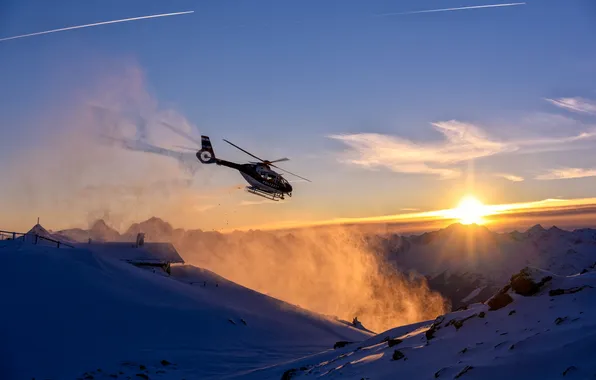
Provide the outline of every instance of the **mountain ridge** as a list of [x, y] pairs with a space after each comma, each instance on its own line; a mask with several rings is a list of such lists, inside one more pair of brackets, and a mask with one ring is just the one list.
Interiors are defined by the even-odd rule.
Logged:
[[[509, 275], [527, 265], [534, 265], [554, 272], [568, 275], [596, 261], [596, 230], [588, 228], [576, 229], [569, 231], [553, 226], [547, 229], [540, 224], [536, 224], [524, 231], [495, 232], [483, 225], [454, 223], [444, 228], [415, 235], [407, 235], [396, 233], [361, 233], [353, 229], [342, 229], [340, 234], [354, 235], [354, 238], [337, 237], [336, 229], [298, 230], [287, 232], [252, 230], [226, 234], [214, 231], [174, 229], [169, 223], [157, 217], [153, 217], [139, 223], [132, 224], [124, 234], [113, 234], [111, 238], [123, 241], [134, 241], [137, 232], [144, 232], [146, 241], [168, 241], [175, 246], [185, 260], [213, 270], [241, 283], [238, 272], [230, 268], [230, 264], [239, 260], [246, 260], [247, 252], [254, 251], [253, 257], [270, 257], [272, 261], [287, 260], [287, 253], [299, 249], [312, 251], [321, 250], [319, 255], [329, 255], [327, 248], [321, 248], [338, 239], [346, 239], [336, 249], [352, 248], [362, 237], [364, 249], [372, 252], [397, 271], [418, 273], [426, 277], [431, 289], [439, 292], [450, 301], [453, 308], [458, 308], [471, 302], [481, 301], [490, 296]], [[267, 284], [251, 278], [245, 285], [266, 291]], [[61, 230], [60, 234], [74, 238], [69, 230]], [[81, 239], [81, 230], [74, 230], [80, 241], [85, 242], [88, 238]], [[99, 239], [110, 240], [105, 236], [94, 236]], [[108, 225], [103, 221], [93, 225]], [[308, 252], [315, 258], [317, 253]]]

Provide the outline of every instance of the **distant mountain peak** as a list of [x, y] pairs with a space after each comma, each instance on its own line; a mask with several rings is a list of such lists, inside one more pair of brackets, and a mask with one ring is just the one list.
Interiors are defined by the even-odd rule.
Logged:
[[91, 230], [98, 230], [113, 229], [109, 226], [108, 226], [106, 222], [102, 219], [97, 219], [93, 224], [91, 228]]
[[463, 224], [458, 222], [450, 225], [444, 229], [445, 231], [462, 232], [490, 232], [490, 231], [486, 226], [474, 223], [468, 224]]
[[171, 237], [174, 231], [173, 226], [169, 223], [160, 218], [154, 216], [144, 221], [139, 223], [135, 223], [130, 226], [124, 235], [129, 239], [133, 239], [138, 233], [144, 233], [147, 241], [152, 240], [166, 240]]
[[541, 225], [541, 224], [537, 224], [529, 228], [527, 232], [543, 232], [547, 230]]
[[170, 223], [158, 217], [152, 216], [152, 217], [148, 219], [145, 221], [138, 223], [140, 225], [157, 225], [166, 226], [170, 228], [173, 228]]

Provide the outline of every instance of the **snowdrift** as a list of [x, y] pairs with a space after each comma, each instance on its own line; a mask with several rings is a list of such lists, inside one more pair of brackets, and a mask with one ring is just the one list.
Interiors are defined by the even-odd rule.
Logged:
[[0, 379], [17, 379], [137, 378], [220, 379], [230, 375], [331, 348], [338, 341], [353, 341], [367, 339], [371, 334], [314, 314], [242, 287], [199, 269], [176, 269], [173, 276], [164, 276], [81, 248], [63, 249], [14, 243], [0, 247], [4, 268], [0, 281], [2, 308], [0, 315]]
[[580, 379], [593, 378], [596, 373], [596, 363], [593, 359], [593, 351], [596, 346], [596, 275], [594, 265], [577, 275], [561, 276], [535, 268], [527, 268], [512, 276], [508, 284], [486, 302], [470, 305], [467, 309], [442, 315], [435, 320], [397, 328], [358, 343], [348, 344], [334, 351], [329, 351], [280, 366], [251, 373], [250, 379], [299, 379], [306, 378], [376, 379], [514, 379]]

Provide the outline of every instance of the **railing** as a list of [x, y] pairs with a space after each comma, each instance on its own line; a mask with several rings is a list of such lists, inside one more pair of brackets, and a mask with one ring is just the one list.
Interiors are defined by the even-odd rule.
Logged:
[[34, 244], [37, 244], [41, 242], [49, 242], [56, 245], [57, 249], [63, 246], [71, 248], [74, 248], [74, 246], [61, 242], [57, 240], [45, 237], [37, 234], [31, 233], [21, 233], [17, 232], [7, 231], [0, 230], [0, 240], [19, 240], [25, 242], [30, 242]]
[[5, 231], [0, 230], [0, 240], [16, 240], [17, 238], [21, 238], [26, 234], [21, 233]]

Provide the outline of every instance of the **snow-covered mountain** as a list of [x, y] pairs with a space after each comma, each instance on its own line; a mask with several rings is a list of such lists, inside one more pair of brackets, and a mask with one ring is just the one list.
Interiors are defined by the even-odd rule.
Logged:
[[[232, 268], [260, 280], [268, 271], [252, 272], [250, 249], [260, 249], [262, 263], [286, 264], [295, 255], [306, 258], [302, 265], [323, 266], [323, 272], [305, 272], [295, 266], [290, 266], [300, 281], [292, 284], [296, 289], [321, 279], [304, 276], [332, 273], [329, 286], [340, 280], [341, 273], [328, 265], [339, 264], [360, 250], [350, 251], [337, 262], [326, 262], [321, 254], [355, 245], [368, 247], [396, 270], [406, 268], [426, 275], [431, 285], [464, 305], [460, 310], [426, 318], [375, 335], [362, 326], [324, 316], [281, 301], [232, 282], [210, 270], [187, 265], [172, 268], [171, 275], [140, 268], [84, 249], [84, 244], [75, 249], [37, 246], [21, 241], [4, 241], [0, 251], [7, 268], [0, 277], [0, 295], [3, 301], [0, 326], [7, 326], [0, 337], [0, 378], [123, 379], [274, 379], [327, 378], [361, 379], [489, 379], [516, 378], [530, 379], [591, 378], [596, 372], [591, 349], [596, 346], [596, 232], [588, 229], [570, 231], [536, 226], [525, 232], [495, 233], [482, 226], [457, 225], [416, 236], [387, 234], [347, 236], [325, 235], [308, 236], [296, 232], [281, 234], [261, 231], [227, 234], [171, 230], [158, 220], [151, 220], [145, 227], [182, 248], [208, 256], [203, 260], [221, 260], [229, 251], [242, 249], [244, 256], [232, 256], [237, 260], [225, 262]], [[337, 292], [317, 286], [309, 290], [321, 295], [317, 301], [335, 305]], [[358, 292], [370, 291], [341, 282], [339, 289], [352, 294], [343, 302], [358, 302]], [[415, 282], [403, 282], [398, 292], [389, 292], [391, 299], [408, 297]], [[395, 282], [375, 282], [373, 293], [364, 293], [366, 298], [376, 297]], [[412, 298], [396, 306], [408, 313]], [[345, 268], [357, 268], [367, 261], [356, 261]], [[271, 274], [291, 281], [283, 272]], [[308, 252], [326, 247], [324, 251]]]
[[[563, 275], [575, 274], [596, 261], [596, 229], [562, 230], [554, 226], [548, 229], [536, 225], [523, 232], [497, 233], [484, 226], [453, 224], [446, 228], [417, 235], [406, 236], [395, 233], [373, 233], [360, 231], [356, 225], [342, 232], [351, 235], [348, 244], [352, 246], [359, 244], [394, 266], [396, 271], [420, 273], [426, 277], [431, 288], [449, 299], [454, 310], [471, 302], [483, 301], [490, 297], [511, 274], [528, 265], [539, 267]], [[144, 222], [132, 225], [124, 235], [112, 237], [115, 239], [133, 241], [137, 232], [146, 232], [147, 241], [160, 240], [172, 242], [187, 261], [209, 268], [223, 270], [217, 264], [221, 262], [245, 260], [250, 256], [267, 257], [270, 262], [281, 262], [288, 259], [289, 253], [301, 250], [311, 252], [313, 257], [329, 255], [326, 243], [336, 240], [335, 231], [319, 228], [310, 230], [306, 233], [299, 231], [252, 231], [224, 234], [208, 231], [175, 229], [166, 222], [158, 218], [152, 218]], [[74, 237], [73, 229], [59, 232]], [[230, 279], [236, 280], [234, 273], [229, 272]], [[269, 291], [264, 284], [259, 290]], [[336, 246], [340, 250], [346, 246]], [[382, 226], [379, 231], [386, 231]]]
[[417, 236], [407, 237], [393, 236], [386, 239], [399, 241], [399, 248], [385, 251], [389, 260], [399, 267], [417, 271], [426, 275], [432, 287], [437, 288], [452, 300], [453, 306], [457, 308], [467, 303], [485, 300], [489, 296], [512, 274], [527, 266], [535, 266], [562, 275], [571, 275], [596, 262], [596, 231], [587, 229], [572, 231], [565, 231], [553, 226], [547, 230], [538, 224], [525, 232], [496, 233], [483, 226], [454, 224], [444, 229]]
[[283, 302], [235, 284], [211, 272], [190, 266], [173, 267], [172, 276], [147, 270], [79, 248], [58, 248], [35, 245], [21, 241], [3, 242], [0, 252], [5, 268], [0, 278], [0, 297], [2, 304], [0, 315], [0, 377], [4, 380], [31, 379], [80, 379], [119, 378], [216, 379], [313, 353], [332, 347], [336, 342], [367, 339], [372, 334]]
[[463, 310], [442, 315], [435, 319], [393, 329], [366, 340], [273, 367], [253, 371], [246, 379], [342, 379], [349, 380], [376, 379], [496, 379], [590, 379], [596, 377], [596, 363], [593, 359], [593, 351], [596, 346], [596, 272], [590, 271], [579, 275], [561, 276], [542, 270], [528, 268], [511, 277], [508, 284], [485, 303], [476, 303]]

